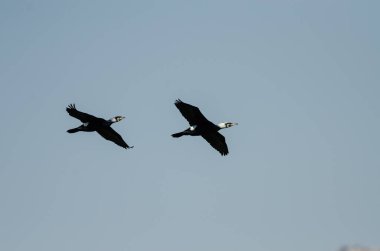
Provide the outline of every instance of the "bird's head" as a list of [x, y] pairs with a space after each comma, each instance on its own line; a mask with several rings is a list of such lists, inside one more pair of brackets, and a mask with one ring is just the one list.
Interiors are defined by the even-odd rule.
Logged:
[[125, 118], [124, 116], [116, 116], [114, 117], [110, 120], [112, 123], [118, 122]]
[[238, 123], [230, 122], [222, 122], [224, 123], [220, 123], [219, 122], [218, 127], [222, 129], [231, 127], [235, 125], [238, 125]]

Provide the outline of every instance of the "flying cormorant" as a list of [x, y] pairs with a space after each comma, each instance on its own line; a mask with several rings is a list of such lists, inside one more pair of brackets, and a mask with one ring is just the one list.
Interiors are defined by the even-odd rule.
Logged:
[[239, 124], [237, 123], [228, 122], [220, 123], [216, 125], [205, 118], [203, 114], [200, 112], [199, 108], [183, 102], [179, 99], [175, 101], [175, 105], [179, 110], [185, 119], [189, 122], [190, 126], [189, 128], [183, 131], [178, 133], [172, 134], [172, 137], [178, 138], [184, 135], [197, 136], [201, 136], [215, 149], [223, 156], [228, 154], [228, 148], [223, 135], [218, 132], [221, 129], [228, 128], [232, 126]]
[[95, 131], [99, 133], [104, 139], [111, 141], [120, 146], [127, 149], [129, 148], [133, 148], [133, 146], [130, 147], [117, 132], [112, 129], [111, 126], [113, 123], [118, 122], [126, 117], [120, 116], [116, 116], [108, 120], [102, 119], [104, 118], [99, 118], [89, 114], [81, 112], [76, 109], [75, 104], [70, 104], [66, 109], [70, 116], [79, 119], [83, 124], [79, 127], [67, 130], [68, 133], [75, 133], [79, 131], [91, 132]]

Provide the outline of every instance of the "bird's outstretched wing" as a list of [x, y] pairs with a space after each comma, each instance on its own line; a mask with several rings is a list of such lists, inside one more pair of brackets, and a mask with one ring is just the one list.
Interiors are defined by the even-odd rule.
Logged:
[[183, 116], [189, 123], [191, 126], [204, 123], [204, 122], [208, 122], [208, 121], [199, 109], [199, 108], [183, 102], [179, 99], [177, 101], [176, 99], [175, 105], [179, 110]]
[[96, 129], [98, 130], [97, 131], [101, 136], [107, 140], [111, 141], [120, 146], [127, 149], [129, 148], [133, 148], [133, 146], [130, 147], [117, 132], [110, 127], [106, 126]]
[[75, 106], [75, 104], [70, 104], [66, 109], [66, 110], [69, 114], [71, 116], [78, 119], [83, 123], [89, 122], [89, 121], [97, 119], [98, 118], [94, 116], [83, 112], [78, 111]]
[[214, 131], [216, 132], [213, 132], [202, 135], [203, 138], [215, 149], [223, 156], [228, 154], [228, 148], [224, 136], [218, 132]]

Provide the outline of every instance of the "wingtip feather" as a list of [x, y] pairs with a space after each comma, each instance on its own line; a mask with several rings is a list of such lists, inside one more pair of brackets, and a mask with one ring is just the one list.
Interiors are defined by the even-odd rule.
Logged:
[[70, 110], [75, 109], [76, 111], [76, 107], [74, 103], [71, 103], [71, 105], [70, 103], [66, 109], [67, 111]]

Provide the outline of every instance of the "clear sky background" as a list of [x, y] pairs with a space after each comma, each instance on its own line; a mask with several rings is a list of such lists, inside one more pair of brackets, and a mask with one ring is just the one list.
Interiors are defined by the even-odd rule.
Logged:
[[[345, 245], [380, 246], [380, 161], [379, 157], [380, 141], [380, 29], [380, 1], [304, 1], [300, 0], [262, 1], [197, 1], [14, 1], [2, 0], [0, 4], [0, 117], [0, 249], [10, 251], [123, 250], [140, 251], [229, 251], [233, 250], [290, 251], [334, 251]], [[230, 154], [223, 158], [200, 137], [171, 138], [170, 134], [184, 129], [189, 125], [173, 104], [177, 98], [199, 107], [207, 118], [216, 123], [227, 121], [239, 122], [238, 126], [221, 131], [228, 141]], [[73, 102], [82, 111], [107, 119], [122, 114], [127, 118], [113, 126], [134, 149], [125, 150], [93, 133], [67, 134], [66, 130], [81, 124], [67, 114], [64, 107]]]

